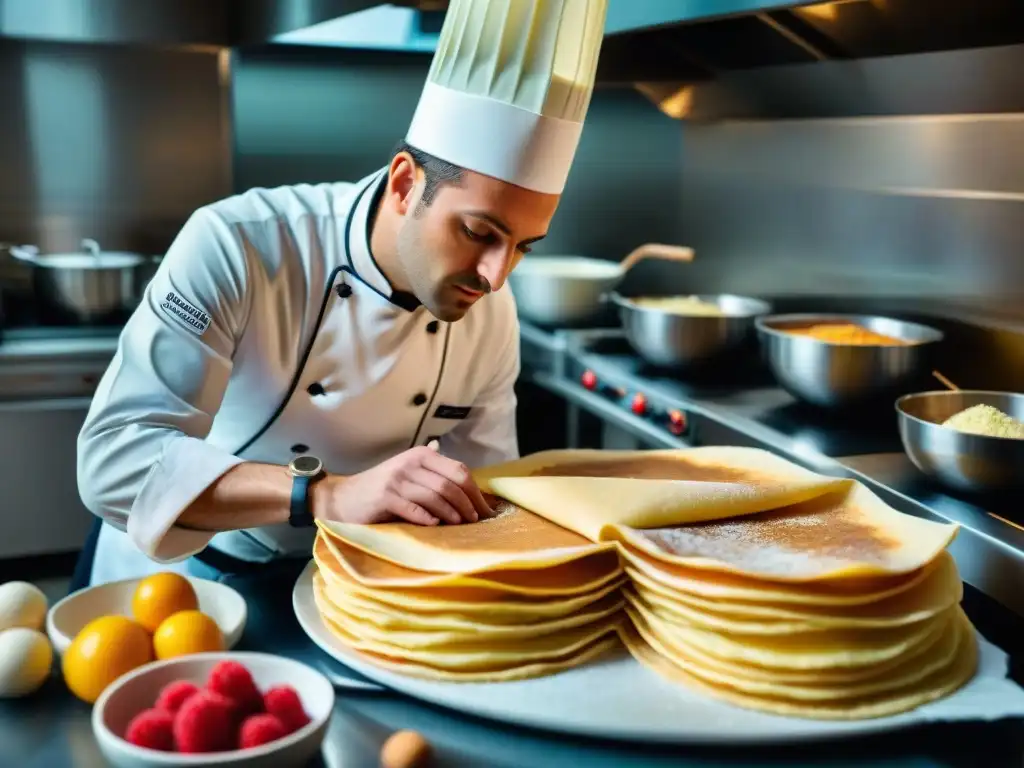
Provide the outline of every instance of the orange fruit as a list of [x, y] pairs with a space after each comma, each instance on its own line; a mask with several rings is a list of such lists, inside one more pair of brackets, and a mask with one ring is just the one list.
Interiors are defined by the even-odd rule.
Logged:
[[141, 580], [134, 593], [132, 603], [132, 616], [150, 632], [155, 632], [162, 622], [177, 612], [198, 609], [198, 601], [195, 591], [188, 579], [174, 572], [161, 572], [149, 576]]
[[109, 615], [95, 619], [87, 624], [75, 637], [62, 657], [62, 672], [66, 685], [76, 697], [88, 703], [94, 703], [104, 689], [122, 675], [153, 660], [153, 651], [150, 635], [139, 623], [125, 616]]
[[213, 619], [197, 610], [187, 610], [176, 613], [164, 620], [153, 635], [153, 646], [158, 659], [166, 659], [189, 654], [224, 650], [224, 639], [221, 630]]

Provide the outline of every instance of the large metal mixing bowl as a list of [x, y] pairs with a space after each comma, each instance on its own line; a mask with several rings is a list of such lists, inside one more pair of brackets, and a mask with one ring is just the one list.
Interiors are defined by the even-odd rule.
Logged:
[[942, 426], [942, 422], [959, 412], [979, 404], [987, 404], [1020, 421], [1024, 421], [1024, 395], [991, 391], [959, 390], [955, 391], [932, 391], [907, 395], [896, 400], [901, 440], [909, 458], [920, 471], [955, 490], [977, 493], [997, 493], [1024, 489], [1024, 440], [984, 436], [966, 433]]
[[[855, 315], [793, 314], [758, 318], [756, 325], [766, 360], [779, 384], [797, 398], [823, 408], [839, 408], [883, 398], [894, 398], [914, 389], [916, 381], [931, 369], [929, 362], [935, 347], [943, 338], [942, 332], [924, 325], [878, 316]], [[851, 323], [884, 335], [915, 343], [909, 345], [877, 346], [844, 345], [787, 332], [825, 323]]]
[[628, 341], [634, 350], [652, 365], [670, 368], [682, 368], [704, 363], [739, 348], [747, 341], [753, 339], [755, 318], [770, 311], [770, 305], [758, 299], [732, 295], [698, 295], [693, 298], [718, 306], [722, 315], [686, 315], [637, 304], [633, 299], [612, 292], [610, 299], [618, 307], [621, 323]]

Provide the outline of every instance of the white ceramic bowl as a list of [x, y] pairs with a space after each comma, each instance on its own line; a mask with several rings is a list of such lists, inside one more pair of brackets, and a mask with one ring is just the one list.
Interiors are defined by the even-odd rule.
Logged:
[[[46, 616], [46, 630], [55, 651], [62, 655], [80, 630], [92, 620], [104, 615], [115, 614], [131, 616], [131, 603], [136, 588], [141, 579], [130, 579], [95, 586], [79, 590], [62, 599], [51, 607]], [[224, 636], [226, 649], [231, 649], [241, 638], [247, 619], [247, 608], [244, 598], [234, 589], [221, 583], [188, 576], [189, 580], [195, 590], [199, 603], [199, 610], [211, 617], [219, 626]]]
[[[306, 665], [283, 657], [268, 654], [244, 652], [195, 654], [147, 664], [121, 677], [104, 690], [92, 709], [92, 728], [101, 751], [110, 764], [118, 768], [162, 768], [184, 766], [243, 766], [247, 768], [284, 768], [307, 765], [321, 747], [335, 702], [334, 688], [325, 676]], [[187, 680], [202, 686], [215, 664], [226, 659], [238, 661], [250, 671], [258, 688], [263, 691], [275, 685], [288, 684], [296, 690], [311, 721], [303, 728], [279, 740], [251, 749], [201, 754], [186, 754], [157, 751], [134, 746], [122, 738], [131, 719], [140, 712], [151, 707], [163, 686], [175, 680]]]

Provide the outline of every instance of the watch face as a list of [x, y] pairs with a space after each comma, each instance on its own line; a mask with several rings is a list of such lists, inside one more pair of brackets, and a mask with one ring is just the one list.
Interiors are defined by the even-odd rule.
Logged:
[[321, 471], [322, 463], [318, 458], [313, 456], [298, 456], [291, 463], [292, 471], [301, 476], [314, 475]]

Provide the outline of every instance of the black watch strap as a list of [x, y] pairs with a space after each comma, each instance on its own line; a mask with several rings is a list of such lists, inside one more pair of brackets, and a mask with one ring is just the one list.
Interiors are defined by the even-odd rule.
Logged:
[[308, 527], [314, 524], [309, 493], [311, 485], [325, 475], [322, 464], [319, 459], [311, 456], [304, 456], [295, 458], [289, 467], [293, 482], [291, 490], [289, 524], [293, 527]]
[[309, 490], [313, 477], [295, 476], [293, 480], [290, 505], [289, 524], [293, 527], [308, 527], [314, 524], [310, 507]]

